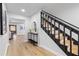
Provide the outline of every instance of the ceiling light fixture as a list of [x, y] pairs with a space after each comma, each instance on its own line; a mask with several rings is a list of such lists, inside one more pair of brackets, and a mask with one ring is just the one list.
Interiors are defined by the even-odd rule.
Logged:
[[22, 12], [25, 12], [25, 9], [21, 9]]

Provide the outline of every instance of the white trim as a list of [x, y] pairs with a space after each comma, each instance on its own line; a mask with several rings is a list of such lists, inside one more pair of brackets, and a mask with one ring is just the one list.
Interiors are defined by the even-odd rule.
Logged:
[[61, 56], [63, 55], [59, 55], [61, 54], [56, 52], [58, 51], [53, 51], [53, 50], [47, 47], [42, 45], [38, 45], [38, 46], [43, 48], [53, 53], [57, 56]]
[[8, 48], [10, 44], [8, 43], [5, 50], [4, 55], [5, 56], [6, 56]]

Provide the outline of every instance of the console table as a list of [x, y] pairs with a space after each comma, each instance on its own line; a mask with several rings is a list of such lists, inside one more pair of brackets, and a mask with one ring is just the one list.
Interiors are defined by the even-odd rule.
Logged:
[[29, 43], [30, 41], [33, 45], [37, 45], [38, 41], [38, 33], [36, 32], [29, 32], [28, 35]]

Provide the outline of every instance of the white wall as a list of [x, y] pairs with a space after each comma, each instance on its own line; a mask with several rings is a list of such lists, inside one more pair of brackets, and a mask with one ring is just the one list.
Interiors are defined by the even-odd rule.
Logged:
[[38, 37], [39, 41], [38, 39], [38, 44], [39, 46], [49, 50], [53, 52], [55, 52], [55, 54], [60, 55], [65, 55], [65, 54], [56, 44], [45, 32], [41, 29], [40, 24], [40, 12], [38, 12], [38, 13], [31, 17], [31, 28], [34, 20], [37, 24], [37, 31], [39, 35]]
[[28, 41], [28, 33], [30, 28], [31, 20], [30, 18], [27, 18], [24, 25], [25, 25], [25, 35], [26, 35], [25, 37]]
[[[7, 14], [7, 31], [4, 35], [0, 35], [0, 55], [2, 56], [6, 54], [7, 48], [9, 44], [9, 31], [8, 27], [9, 29], [8, 24], [8, 19], [9, 21], [8, 16]], [[6, 9], [6, 7], [3, 3], [3, 7], [5, 11]]]
[[51, 14], [52, 14], [66, 21], [79, 27], [79, 21], [78, 23], [79, 19], [79, 4], [77, 3], [65, 3], [61, 4], [57, 3], [59, 4], [44, 6], [46, 7], [42, 8], [44, 10], [50, 13]]

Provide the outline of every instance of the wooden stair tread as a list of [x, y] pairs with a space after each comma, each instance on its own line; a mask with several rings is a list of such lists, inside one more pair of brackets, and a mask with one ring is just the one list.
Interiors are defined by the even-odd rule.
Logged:
[[72, 48], [72, 53], [78, 55], [78, 48], [76, 47], [74, 47], [75, 49]]
[[78, 46], [76, 45], [72, 45], [72, 53], [77, 54], [78, 54]]

